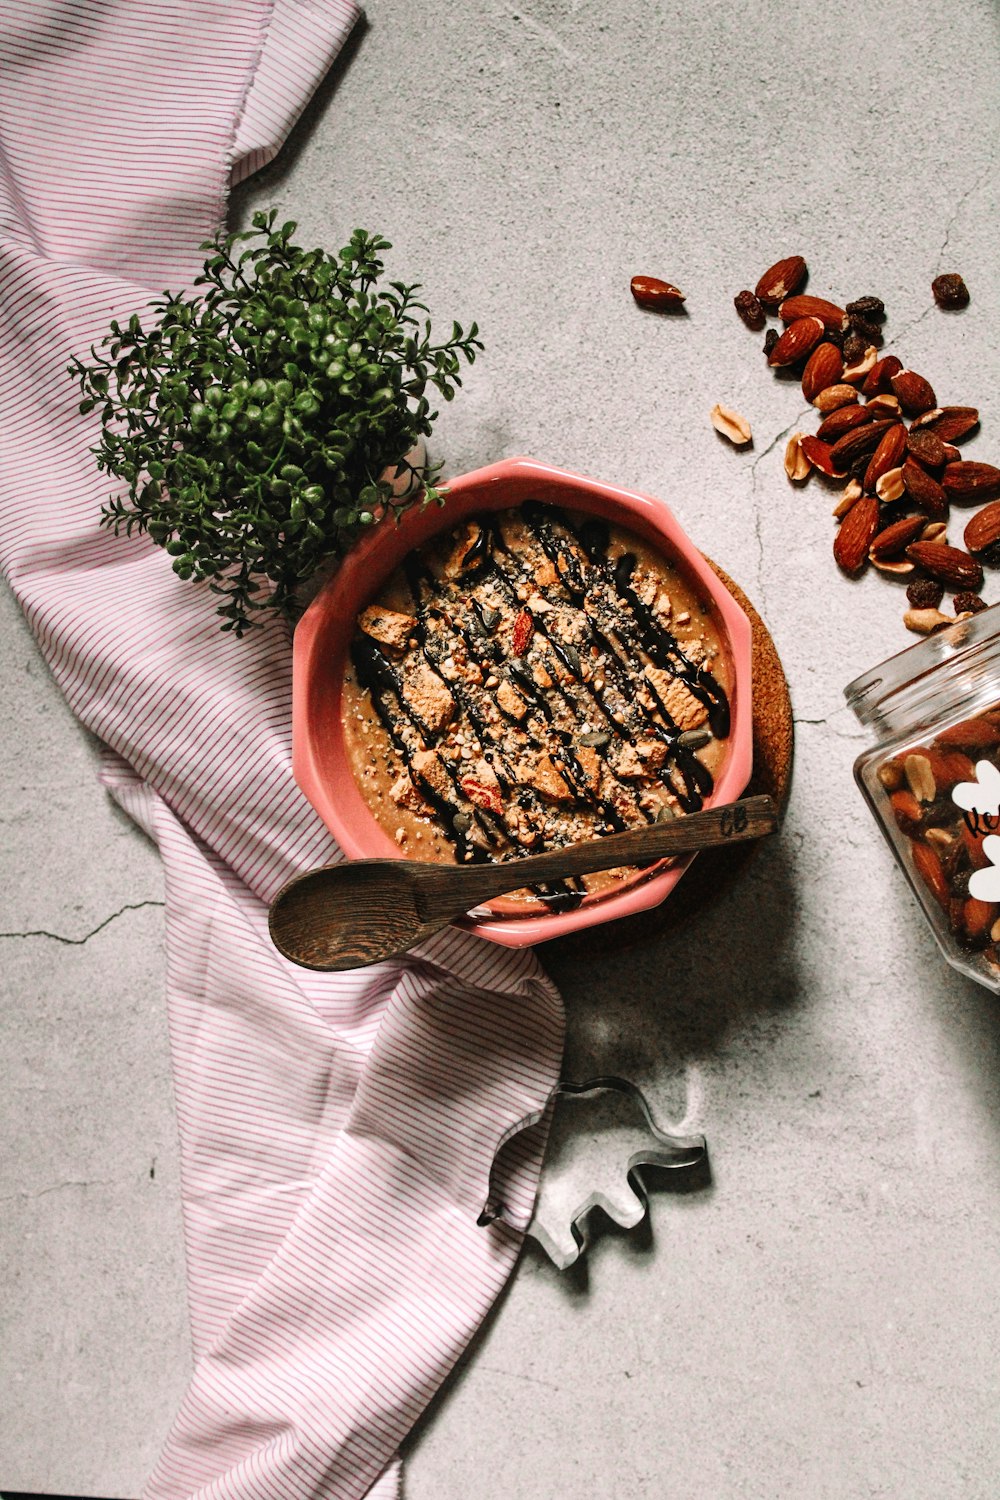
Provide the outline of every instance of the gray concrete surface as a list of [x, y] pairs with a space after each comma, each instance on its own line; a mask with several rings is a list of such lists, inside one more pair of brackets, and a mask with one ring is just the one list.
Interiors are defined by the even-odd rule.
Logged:
[[[852, 585], [833, 568], [831, 496], [815, 482], [793, 493], [780, 466], [785, 431], [801, 425], [798, 388], [773, 378], [730, 300], [779, 254], [804, 253], [817, 294], [884, 296], [889, 344], [933, 382], [942, 401], [980, 405], [984, 422], [968, 454], [1000, 462], [997, 12], [987, 0], [800, 6], [531, 4], [530, 10], [372, 0], [367, 23], [279, 163], [239, 193], [237, 217], [274, 202], [313, 240], [338, 246], [357, 223], [388, 235], [394, 275], [421, 279], [436, 316], [479, 319], [488, 349], [435, 433], [452, 473], [519, 451], [663, 495], [701, 546], [745, 586], [767, 619], [789, 673], [797, 721], [797, 767], [787, 827], [745, 880], [685, 933], [596, 957], [566, 949], [547, 958], [571, 1010], [568, 1075], [621, 1072], [643, 1085], [663, 1121], [709, 1136], [714, 1182], [696, 1193], [656, 1195], [645, 1228], [600, 1239], [580, 1272], [560, 1275], [532, 1249], [478, 1344], [408, 1446], [407, 1500], [465, 1500], [488, 1489], [521, 1500], [557, 1500], [573, 1492], [677, 1500], [991, 1500], [1000, 1490], [998, 1001], [944, 966], [850, 779], [863, 739], [842, 706], [841, 687], [859, 670], [904, 645], [901, 590], [874, 575]], [[95, 786], [92, 752], [61, 703], [8, 596], [2, 607], [3, 1092], [0, 1485], [112, 1496], [136, 1495], [184, 1385], [188, 1361], [174, 1135], [162, 1001], [161, 886], [155, 855]], [[633, 308], [627, 282], [635, 271], [662, 275], [687, 291], [687, 316], [663, 321]], [[930, 278], [953, 268], [965, 274], [974, 298], [966, 314], [945, 316], [931, 304]], [[707, 424], [718, 399], [744, 412], [755, 430], [753, 450], [736, 453]]]

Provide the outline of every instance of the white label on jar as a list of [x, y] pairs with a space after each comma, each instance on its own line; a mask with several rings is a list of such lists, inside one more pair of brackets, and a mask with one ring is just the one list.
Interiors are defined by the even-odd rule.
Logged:
[[996, 831], [1000, 826], [1000, 770], [989, 761], [981, 760], [976, 765], [976, 780], [957, 784], [952, 791], [952, 800], [962, 810], [965, 823], [974, 837], [981, 839], [983, 855], [990, 861], [990, 867], [973, 872], [969, 881], [969, 893], [975, 899], [990, 903], [1000, 902], [1000, 838]]

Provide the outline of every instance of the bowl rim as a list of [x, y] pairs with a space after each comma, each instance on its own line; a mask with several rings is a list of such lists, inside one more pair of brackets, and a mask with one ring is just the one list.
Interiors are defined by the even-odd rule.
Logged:
[[[348, 858], [381, 857], [406, 858], [372, 816], [352, 776], [352, 789], [377, 835], [371, 842], [358, 837], [317, 757], [311, 687], [321, 672], [329, 678], [330, 659], [323, 654], [325, 636], [331, 617], [342, 621], [357, 612], [337, 609], [340, 598], [369, 600], [408, 552], [477, 509], [502, 509], [503, 486], [513, 480], [533, 480], [555, 489], [572, 488], [598, 511], [602, 502], [627, 514], [619, 521], [676, 556], [684, 572], [704, 589], [719, 620], [732, 664], [731, 728], [727, 758], [706, 807], [737, 798], [746, 787], [752, 769], [751, 628], [746, 615], [689, 538], [664, 500], [524, 456], [515, 456], [468, 472], [445, 482], [449, 502], [443, 510], [408, 510], [395, 525], [379, 524], [361, 538], [316, 595], [296, 626], [293, 642], [292, 767], [295, 780]], [[514, 916], [491, 911], [462, 918], [455, 924], [506, 947], [528, 946], [660, 905], [691, 863], [692, 856], [663, 869], [657, 864], [645, 878], [570, 911]], [[559, 502], [573, 508], [572, 499]]]

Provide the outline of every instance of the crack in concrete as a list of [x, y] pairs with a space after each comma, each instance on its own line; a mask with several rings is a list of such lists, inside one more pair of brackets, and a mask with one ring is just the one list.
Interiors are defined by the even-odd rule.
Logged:
[[757, 468], [793, 430], [813, 409], [811, 405], [796, 415], [769, 443], [755, 458], [750, 467], [751, 489], [753, 504], [753, 523], [755, 540], [757, 545], [757, 591], [762, 609], [767, 609], [767, 601], [764, 577], [764, 545], [762, 533], [762, 517], [760, 507], [757, 502], [758, 491], [757, 476]]
[[97, 1186], [113, 1186], [117, 1185], [114, 1179], [89, 1179], [85, 1180], [69, 1180], [53, 1184], [36, 1191], [21, 1190], [0, 1198], [0, 1203], [8, 1203], [16, 1201], [27, 1201], [37, 1199], [55, 1192], [73, 1188], [87, 1188]]
[[[951, 215], [946, 223], [943, 239], [937, 255], [936, 274], [940, 274], [945, 253], [949, 245], [952, 231], [964, 207], [969, 200], [989, 179], [994, 169], [993, 154], [991, 149], [990, 159], [981, 173], [959, 198]], [[881, 353], [883, 355], [895, 346], [933, 313], [941, 311], [933, 300], [914, 320], [897, 331], [888, 339]]]
[[78, 938], [72, 937], [42, 929], [19, 931], [0, 932], [0, 939], [46, 938], [63, 944], [76, 946], [85, 944], [93, 937], [126, 912], [139, 910], [149, 907], [164, 907], [166, 902], [158, 900], [148, 900], [138, 903], [127, 903], [104, 919], [94, 928], [83, 936]]
[[940, 272], [942, 259], [948, 247], [952, 230], [965, 205], [975, 192], [979, 190], [991, 175], [994, 169], [993, 152], [991, 149], [987, 164], [983, 171], [959, 198], [951, 215], [945, 227], [944, 237], [938, 253], [938, 272]]

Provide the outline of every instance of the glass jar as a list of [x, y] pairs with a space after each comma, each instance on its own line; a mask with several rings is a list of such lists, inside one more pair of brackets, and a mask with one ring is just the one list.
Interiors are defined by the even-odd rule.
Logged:
[[1000, 993], [1000, 632], [1000, 604], [950, 625], [857, 678], [845, 690], [846, 699], [860, 721], [874, 730], [878, 744], [855, 761], [855, 777], [922, 906], [944, 956], [955, 968]]

